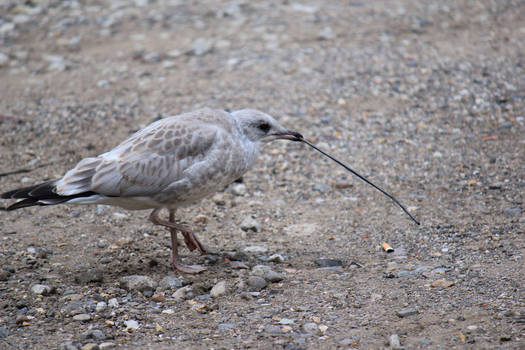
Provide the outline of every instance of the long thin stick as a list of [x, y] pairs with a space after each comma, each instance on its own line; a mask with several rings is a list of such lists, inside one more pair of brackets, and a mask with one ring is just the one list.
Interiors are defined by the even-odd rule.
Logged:
[[418, 226], [421, 223], [415, 219], [411, 214], [396, 198], [379, 187], [370, 181], [365, 177], [361, 175], [343, 163], [332, 156], [323, 151], [313, 144], [303, 138], [297, 140], [308, 145], [319, 152], [337, 163], [365, 182], [372, 186], [379, 191], [388, 197], [398, 205]]

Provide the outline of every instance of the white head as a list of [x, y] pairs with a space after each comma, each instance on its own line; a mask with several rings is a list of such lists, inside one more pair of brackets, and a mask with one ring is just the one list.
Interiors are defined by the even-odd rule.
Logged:
[[249, 139], [254, 142], [267, 142], [278, 139], [285, 139], [295, 141], [303, 140], [303, 136], [298, 132], [284, 128], [271, 116], [260, 111], [252, 109], [244, 109], [230, 113], [236, 119], [244, 134]]

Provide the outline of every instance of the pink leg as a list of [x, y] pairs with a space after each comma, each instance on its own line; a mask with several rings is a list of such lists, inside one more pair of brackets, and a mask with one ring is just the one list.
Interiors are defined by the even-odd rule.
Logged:
[[[154, 209], [150, 215], [150, 220], [153, 224], [167, 227], [171, 234], [172, 250], [172, 264], [175, 269], [187, 273], [194, 274], [206, 270], [206, 267], [198, 265], [186, 265], [181, 262], [178, 253], [178, 249], [177, 232], [181, 232], [185, 238], [185, 242], [191, 250], [198, 248], [202, 253], [204, 250], [201, 244], [191, 231], [185, 227], [174, 222], [174, 217], [175, 211], [170, 209], [169, 221], [163, 220], [158, 215], [161, 209]], [[192, 244], [193, 249], [190, 248]]]

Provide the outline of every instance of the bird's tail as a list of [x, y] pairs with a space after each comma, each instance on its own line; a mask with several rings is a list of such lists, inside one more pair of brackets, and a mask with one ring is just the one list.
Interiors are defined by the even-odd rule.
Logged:
[[4, 209], [10, 211], [26, 207], [40, 205], [38, 206], [53, 205], [66, 202], [74, 198], [83, 197], [87, 197], [96, 194], [95, 192], [89, 191], [71, 195], [64, 196], [56, 193], [56, 180], [54, 180], [31, 186], [17, 189], [0, 194], [2, 199], [22, 199]]

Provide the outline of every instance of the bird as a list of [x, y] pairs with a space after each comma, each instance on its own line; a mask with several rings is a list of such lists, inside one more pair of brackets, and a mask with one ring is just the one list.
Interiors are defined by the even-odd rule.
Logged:
[[[177, 270], [184, 273], [195, 274], [206, 270], [205, 266], [184, 264], [179, 256], [177, 233], [181, 233], [187, 248], [191, 251], [197, 250], [204, 255], [207, 251], [198, 238], [189, 227], [176, 222], [175, 218], [176, 210], [196, 202], [222, 189], [237, 179], [254, 166], [263, 144], [276, 140], [303, 141], [303, 137], [299, 132], [282, 127], [272, 116], [254, 109], [244, 109], [231, 112], [204, 108], [198, 110], [161, 119], [152, 123], [135, 133], [111, 150], [96, 156], [82, 159], [60, 178], [31, 186], [15, 189], [1, 194], [1, 198], [19, 200], [3, 209], [9, 211], [34, 206], [45, 206], [61, 204], [100, 204], [120, 207], [130, 210], [152, 210], [148, 218], [153, 224], [167, 228], [171, 236], [171, 264]], [[168, 209], [168, 218], [163, 218], [159, 215], [163, 209]]]

